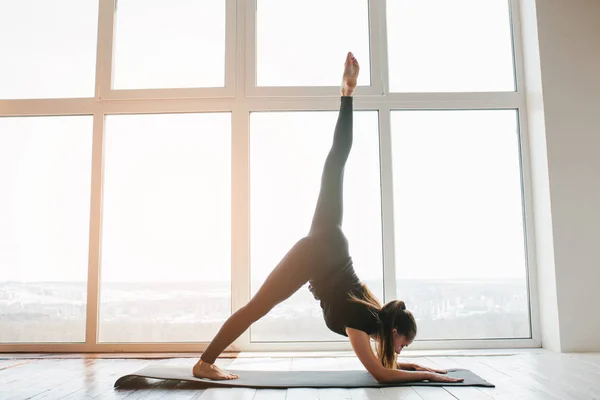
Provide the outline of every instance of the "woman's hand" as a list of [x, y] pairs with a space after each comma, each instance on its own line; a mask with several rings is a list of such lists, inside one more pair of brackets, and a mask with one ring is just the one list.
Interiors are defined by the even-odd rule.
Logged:
[[443, 375], [435, 373], [430, 373], [432, 374], [428, 375], [427, 380], [431, 382], [445, 382], [454, 383], [463, 382], [465, 378], [455, 378], [445, 375]]
[[412, 371], [425, 371], [440, 374], [445, 374], [448, 372], [447, 370], [435, 369], [422, 366], [417, 364], [411, 363], [404, 363], [398, 362], [397, 364], [397, 368], [400, 369]]
[[402, 365], [406, 366], [411, 365], [413, 369], [420, 368], [419, 370], [408, 371], [388, 368], [383, 367], [381, 363], [376, 357], [371, 347], [369, 336], [365, 332], [352, 328], [347, 327], [346, 332], [357, 357], [369, 373], [380, 383], [413, 382], [428, 380], [438, 382], [462, 382], [463, 378], [454, 378], [433, 372], [435, 370], [425, 368], [415, 364], [405, 364], [397, 363], [398, 369]]

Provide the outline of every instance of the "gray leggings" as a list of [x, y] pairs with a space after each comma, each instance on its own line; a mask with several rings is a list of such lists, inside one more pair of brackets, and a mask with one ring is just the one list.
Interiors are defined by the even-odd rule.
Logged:
[[226, 321], [200, 358], [205, 362], [213, 363], [220, 354], [256, 321], [263, 317], [274, 307], [291, 296], [321, 270], [331, 265], [337, 265], [349, 256], [348, 243], [341, 229], [343, 213], [343, 181], [345, 164], [352, 146], [353, 134], [353, 97], [342, 97], [340, 109], [334, 133], [333, 143], [326, 159], [322, 175], [320, 192], [309, 234], [296, 243], [272, 271], [258, 291], [246, 305], [231, 315]]

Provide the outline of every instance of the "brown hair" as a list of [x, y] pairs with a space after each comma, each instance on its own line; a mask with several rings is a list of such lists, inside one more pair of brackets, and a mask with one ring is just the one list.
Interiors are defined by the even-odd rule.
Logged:
[[397, 356], [394, 347], [393, 331], [394, 327], [399, 335], [403, 335], [412, 340], [417, 335], [417, 328], [415, 319], [411, 312], [407, 310], [404, 302], [399, 300], [393, 300], [382, 306], [379, 301], [363, 282], [362, 285], [362, 298], [353, 293], [349, 293], [350, 300], [364, 305], [374, 312], [380, 321], [379, 328], [377, 335], [378, 339], [376, 343], [376, 353], [378, 358], [384, 367], [388, 368], [395, 369]]

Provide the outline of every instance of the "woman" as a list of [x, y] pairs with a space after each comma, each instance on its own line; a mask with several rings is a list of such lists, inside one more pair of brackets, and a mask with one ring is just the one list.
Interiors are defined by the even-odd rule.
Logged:
[[[348, 337], [359, 360], [378, 382], [403, 382], [425, 380], [447, 382], [462, 381], [443, 375], [446, 371], [433, 370], [413, 364], [396, 363], [397, 355], [415, 339], [417, 329], [415, 320], [402, 301], [392, 301], [382, 306], [356, 274], [349, 253], [347, 240], [341, 229], [343, 209], [342, 201], [344, 168], [352, 145], [353, 133], [353, 93], [357, 84], [359, 65], [352, 53], [348, 53], [345, 63], [341, 93], [341, 105], [334, 133], [333, 144], [325, 162], [317, 205], [309, 234], [296, 243], [275, 268], [249, 303], [229, 317], [194, 367], [193, 372], [195, 377], [218, 380], [235, 379], [239, 376], [227, 372], [214, 365], [216, 358], [253, 323], [265, 315], [276, 305], [288, 298], [306, 283], [310, 282], [309, 288], [321, 305], [326, 325], [334, 332]], [[376, 341], [376, 356], [371, 348], [370, 338]]]

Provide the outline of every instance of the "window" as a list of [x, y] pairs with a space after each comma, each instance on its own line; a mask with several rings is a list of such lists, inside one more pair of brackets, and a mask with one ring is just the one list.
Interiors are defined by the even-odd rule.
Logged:
[[[337, 112], [302, 112], [252, 113], [250, 135], [251, 241], [251, 286], [253, 295], [273, 268], [297, 241], [308, 233], [320, 187], [320, 180], [324, 162], [332, 142]], [[381, 235], [381, 221], [379, 171], [378, 128], [377, 112], [355, 112], [354, 123], [354, 142], [345, 173], [344, 190], [344, 215], [343, 228], [352, 248], [352, 256], [357, 274], [368, 283], [370, 288], [379, 298], [383, 298]], [[258, 342], [278, 341], [339, 340], [343, 338], [330, 332], [324, 325], [320, 305], [305, 286], [289, 299], [278, 306], [251, 328], [251, 340]], [[298, 329], [299, 323], [304, 329]]]
[[229, 113], [204, 114], [109, 115], [106, 122], [105, 173], [102, 248], [102, 276], [99, 338], [101, 342], [177, 342], [210, 340], [230, 312], [230, 154], [231, 130]]
[[514, 72], [509, 2], [505, 0], [448, 0], [387, 0], [387, 21], [389, 68], [389, 83], [391, 92], [461, 92], [510, 91], [514, 90]]
[[90, 196], [91, 147], [92, 118], [88, 116], [69, 116], [65, 117], [22, 117], [0, 118], [0, 187], [2, 191], [0, 198], [0, 326], [0, 343], [49, 342], [84, 342], [85, 335]]
[[460, 339], [525, 338], [530, 336], [529, 311], [526, 281], [526, 265], [517, 116], [514, 110], [463, 110], [459, 111], [393, 111], [392, 116], [392, 149], [394, 168], [394, 200], [396, 267], [398, 281], [397, 294], [415, 314], [419, 325], [419, 339]]
[[81, 97], [93, 97], [95, 83], [98, 0], [63, 0], [57, 1], [35, 0], [20, 0], [0, 2], [0, 51], [2, 58], [0, 65], [0, 99], [58, 98]]
[[225, 1], [203, 0], [170, 0], [167, 7], [164, 2], [157, 0], [118, 0], [116, 23], [115, 62], [113, 85], [115, 89], [182, 88], [207, 87], [223, 87], [225, 75]]
[[[203, 351], [228, 317], [246, 304], [293, 244], [308, 233], [317, 199], [323, 167], [337, 118], [344, 57], [351, 50], [362, 65], [354, 102], [354, 144], [345, 170], [343, 227], [358, 276], [382, 302], [403, 299], [420, 324], [414, 348], [540, 347], [536, 303], [529, 298], [536, 289], [532, 236], [528, 136], [518, 117], [527, 112], [519, 40], [518, 0], [385, 0], [338, 0], [293, 2], [276, 0], [54, 0], [19, 0], [0, 3], [0, 194], [0, 299], [0, 352], [39, 351], [39, 342], [49, 351], [98, 352]], [[255, 351], [351, 349], [347, 339], [326, 329], [319, 303], [305, 286], [242, 334], [229, 349]]]
[[[256, 52], [257, 86], [339, 86], [341, 78], [340, 69], [347, 51], [352, 50], [360, 59], [368, 60], [370, 55], [369, 44], [369, 16], [367, 0], [330, 0], [326, 1], [310, 0], [299, 2], [272, 0], [258, 0], [256, 14]], [[362, 67], [358, 84], [362, 86], [370, 86], [370, 66], [367, 61]]]

